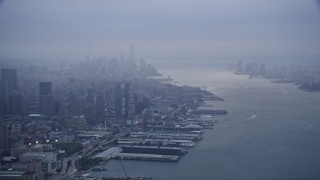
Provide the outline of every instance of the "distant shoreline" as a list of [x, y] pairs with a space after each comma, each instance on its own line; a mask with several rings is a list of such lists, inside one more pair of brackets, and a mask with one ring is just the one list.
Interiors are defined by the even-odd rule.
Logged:
[[292, 80], [286, 79], [268, 78], [263, 75], [251, 75], [248, 73], [238, 73], [238, 72], [234, 70], [230, 70], [235, 73], [233, 74], [240, 75], [249, 75], [249, 78], [260, 78], [270, 80], [270, 82], [275, 83], [279, 83], [283, 84], [286, 83], [290, 83], [296, 85], [298, 89], [303, 90], [301, 91], [312, 92], [320, 92], [320, 83], [312, 84], [302, 84], [302, 85]]

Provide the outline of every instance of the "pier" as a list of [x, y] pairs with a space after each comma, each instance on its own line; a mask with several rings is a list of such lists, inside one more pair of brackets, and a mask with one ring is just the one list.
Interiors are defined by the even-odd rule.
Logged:
[[187, 140], [198, 141], [202, 139], [202, 136], [199, 134], [190, 134], [182, 133], [153, 133], [137, 132], [133, 132], [135, 133], [130, 133], [130, 137], [135, 138], [142, 138], [159, 139], [168, 139], [183, 140]]
[[213, 115], [222, 114], [226, 114], [229, 112], [226, 110], [218, 110], [202, 109], [199, 109], [191, 111], [191, 114], [209, 114]]
[[196, 145], [195, 142], [194, 142], [190, 140], [184, 140], [166, 139], [151, 139], [133, 138], [119, 138], [117, 142], [120, 145], [135, 145], [154, 146], [160, 146], [179, 147], [193, 147]]
[[115, 159], [135, 160], [139, 160], [156, 161], [161, 161], [172, 162], [176, 162], [180, 160], [179, 156], [172, 155], [168, 155], [150, 154], [126, 153], [119, 153], [115, 155]]
[[123, 146], [122, 148], [122, 152], [125, 153], [132, 153], [147, 154], [151, 154], [168, 155], [183, 155], [187, 153], [187, 151], [182, 148], [172, 147], [167, 147], [149, 146]]
[[181, 148], [159, 147], [137, 146], [127, 146], [122, 148], [114, 147], [110, 148], [101, 153], [100, 153], [93, 157], [95, 159], [108, 160], [113, 159], [117, 159], [138, 160], [142, 160], [159, 161], [163, 161], [174, 162], [180, 160], [179, 155], [183, 155], [187, 152], [183, 149]]

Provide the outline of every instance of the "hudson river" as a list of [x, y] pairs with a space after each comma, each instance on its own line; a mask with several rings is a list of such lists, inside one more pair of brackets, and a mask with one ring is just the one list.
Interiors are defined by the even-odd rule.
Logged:
[[[204, 88], [224, 98], [224, 102], [207, 102], [217, 109], [228, 109], [228, 115], [215, 116], [214, 119], [218, 121], [212, 130], [206, 130], [203, 140], [199, 142], [195, 148], [189, 149], [189, 153], [182, 157], [178, 163], [138, 161], [122, 161], [127, 173], [131, 175], [152, 176], [154, 180], [170, 179], [175, 180], [215, 179], [220, 180], [227, 179], [264, 180], [277, 179], [320, 179], [320, 92], [307, 92], [299, 90], [296, 85], [273, 83], [265, 79], [250, 79], [244, 75], [236, 75], [231, 72], [206, 68], [208, 69], [178, 70], [163, 71], [164, 75], [169, 75], [180, 83]], [[119, 161], [111, 160], [106, 167], [110, 170], [122, 171]]]

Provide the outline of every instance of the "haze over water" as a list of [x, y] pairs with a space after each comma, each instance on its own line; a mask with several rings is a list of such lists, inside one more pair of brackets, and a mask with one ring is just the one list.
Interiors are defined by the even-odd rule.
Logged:
[[[320, 93], [316, 92], [312, 93], [299, 90], [296, 85], [274, 83], [264, 79], [250, 79], [244, 75], [236, 75], [230, 72], [219, 69], [209, 68], [196, 69], [170, 70], [171, 76], [182, 84], [204, 87], [225, 99], [225, 102], [207, 102], [217, 109], [226, 108], [229, 113], [225, 116], [215, 116], [214, 119], [218, 121], [213, 129], [205, 132], [204, 139], [177, 163], [122, 161], [126, 170], [133, 175], [151, 175], [155, 180], [166, 179], [244, 179], [318, 179], [320, 175], [320, 146], [319, 142], [320, 136], [319, 130], [320, 126]], [[119, 161], [111, 161], [107, 167], [122, 172]]]
[[[189, 0], [172, 0], [152, 1], [148, 0], [122, 1], [117, 0], [101, 1], [42, 1], [38, 0], [20, 1], [0, 1], [0, 60], [30, 60], [47, 61], [82, 60], [89, 56], [102, 56], [119, 58], [131, 44], [136, 47], [136, 61], [140, 58], [169, 69], [160, 69], [165, 75], [169, 75], [181, 85], [191, 85], [206, 89], [224, 98], [225, 102], [207, 102], [217, 109], [227, 109], [229, 113], [225, 116], [213, 117], [218, 121], [213, 130], [207, 130], [202, 141], [177, 163], [122, 161], [129, 174], [151, 176], [156, 180], [167, 179], [187, 180], [191, 179], [320, 179], [320, 92], [313, 93], [302, 91], [292, 84], [276, 84], [264, 79], [250, 79], [246, 76], [235, 75], [230, 72], [210, 67], [219, 59], [225, 63], [239, 59], [260, 60], [290, 63], [302, 60], [319, 61], [320, 33], [320, 17], [318, 1], [285, 0], [277, 1], [261, 1], [247, 0], [239, 1]], [[107, 168], [122, 172], [119, 162], [112, 160]]]

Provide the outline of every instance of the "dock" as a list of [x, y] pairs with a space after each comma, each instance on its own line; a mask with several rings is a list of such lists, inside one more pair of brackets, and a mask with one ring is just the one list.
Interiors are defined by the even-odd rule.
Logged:
[[168, 155], [150, 154], [126, 153], [118, 153], [115, 155], [115, 159], [135, 160], [139, 160], [154, 161], [161, 161], [172, 162], [176, 162], [180, 160], [179, 156], [172, 155]]
[[147, 154], [151, 154], [168, 155], [177, 155], [175, 156], [183, 155], [187, 153], [187, 151], [182, 148], [174, 147], [167, 147], [149, 146], [123, 146], [122, 148], [122, 152], [125, 153], [130, 153]]
[[196, 143], [190, 140], [184, 140], [166, 139], [151, 139], [133, 138], [119, 138], [117, 142], [120, 145], [135, 145], [154, 146], [159, 146], [178, 147], [195, 147]]
[[226, 110], [219, 110], [203, 109], [199, 109], [191, 111], [191, 114], [208, 114], [215, 115], [222, 114], [220, 115], [226, 114], [229, 112]]
[[195, 134], [177, 133], [155, 133], [137, 132], [133, 132], [135, 133], [130, 133], [130, 137], [133, 138], [142, 138], [159, 139], [168, 139], [183, 140], [187, 140], [198, 141], [202, 139], [202, 136], [199, 134]]
[[[93, 157], [95, 159], [107, 160], [114, 159], [118, 159], [137, 160], [141, 160], [160, 161], [175, 162], [180, 160], [179, 156], [177, 155], [182, 155], [186, 153], [182, 148], [177, 148], [159, 147], [137, 146], [133, 147], [127, 146], [128, 147], [123, 147], [121, 148], [117, 147], [113, 147], [108, 149], [103, 152], [100, 153]], [[158, 153], [162, 153], [163, 154], [158, 154]]]

